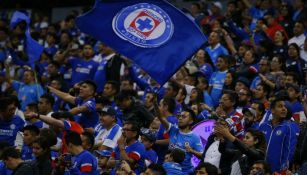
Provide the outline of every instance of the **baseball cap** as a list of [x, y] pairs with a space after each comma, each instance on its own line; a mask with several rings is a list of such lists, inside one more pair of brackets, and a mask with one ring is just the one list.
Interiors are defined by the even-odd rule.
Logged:
[[152, 142], [155, 142], [156, 140], [156, 133], [153, 131], [147, 128], [141, 128], [141, 132], [140, 135], [145, 137], [147, 139]]
[[251, 114], [252, 114], [253, 117], [256, 117], [256, 111], [254, 109], [250, 108], [243, 108], [242, 113], [244, 114], [248, 112]]
[[221, 2], [212, 2], [212, 6], [213, 5], [217, 7], [221, 10], [223, 9]]
[[102, 151], [98, 150], [95, 150], [95, 153], [103, 157], [110, 157], [111, 155], [111, 151], [105, 150], [100, 150]]
[[116, 111], [110, 106], [106, 106], [100, 110], [97, 110], [98, 113], [103, 114], [108, 114], [112, 116], [115, 116], [116, 115]]

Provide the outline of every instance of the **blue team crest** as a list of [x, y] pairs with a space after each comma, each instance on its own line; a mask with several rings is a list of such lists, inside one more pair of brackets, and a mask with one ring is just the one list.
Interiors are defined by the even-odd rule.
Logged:
[[155, 5], [146, 3], [140, 3], [134, 5], [123, 8], [113, 19], [112, 24], [113, 29], [116, 34], [121, 38], [128, 41], [133, 44], [137, 46], [147, 48], [160, 46], [166, 42], [173, 36], [174, 26], [168, 14], [163, 10], [159, 7]]

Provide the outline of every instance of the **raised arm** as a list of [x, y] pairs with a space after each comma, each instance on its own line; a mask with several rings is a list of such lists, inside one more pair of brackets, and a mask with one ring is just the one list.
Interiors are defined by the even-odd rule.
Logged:
[[71, 103], [71, 104], [75, 104], [75, 101], [76, 97], [72, 96], [69, 94], [58, 90], [50, 86], [47, 86], [47, 87], [51, 93], [53, 93], [65, 101]]
[[44, 122], [50, 125], [61, 128], [63, 129], [64, 127], [64, 122], [62, 121], [48, 116], [36, 114], [37, 113], [30, 113], [26, 115], [29, 115], [27, 116], [31, 118], [35, 118], [39, 119]]

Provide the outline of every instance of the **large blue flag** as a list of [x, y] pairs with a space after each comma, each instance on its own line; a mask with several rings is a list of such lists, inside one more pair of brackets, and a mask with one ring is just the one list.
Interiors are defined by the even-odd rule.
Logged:
[[21, 12], [17, 11], [13, 14], [13, 15], [10, 22], [10, 28], [12, 29], [16, 27], [20, 22], [25, 21], [26, 23], [25, 40], [24, 44], [25, 48], [25, 51], [28, 57], [28, 58], [27, 62], [14, 57], [17, 57], [17, 54], [12, 51], [10, 51], [12, 56], [17, 64], [22, 64], [31, 66], [33, 69], [35, 65], [35, 63], [40, 57], [44, 49], [45, 48], [41, 45], [31, 37], [30, 32], [30, 18], [25, 14]]
[[85, 14], [76, 19], [76, 23], [81, 31], [88, 34], [101, 41], [132, 60], [143, 69], [154, 79], [161, 85], [165, 83], [207, 40], [195, 23], [186, 17], [183, 13], [167, 2], [162, 0], [102, 0], [97, 1], [93, 9]]

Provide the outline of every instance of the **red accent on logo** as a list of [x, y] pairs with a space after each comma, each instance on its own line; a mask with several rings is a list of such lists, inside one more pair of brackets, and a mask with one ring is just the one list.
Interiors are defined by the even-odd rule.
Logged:
[[[146, 11], [141, 11], [135, 18], [131, 23], [130, 26], [131, 27], [137, 31], [139, 32], [146, 37], [148, 37], [158, 26], [161, 22], [152, 17], [145, 12]], [[141, 17], [145, 17], [143, 16], [150, 18], [154, 23], [154, 24], [151, 30], [147, 32], [143, 32], [136, 27], [137, 18], [138, 20]]]

